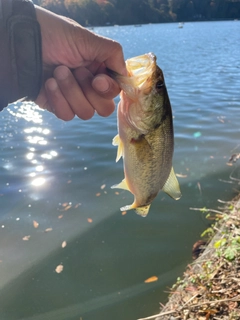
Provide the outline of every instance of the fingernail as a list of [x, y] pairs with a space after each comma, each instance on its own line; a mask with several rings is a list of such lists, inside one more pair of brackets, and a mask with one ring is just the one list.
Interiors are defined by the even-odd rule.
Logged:
[[55, 91], [58, 87], [57, 83], [55, 79], [52, 78], [50, 79], [46, 82], [46, 87], [47, 85], [48, 90], [53, 91]]
[[69, 75], [69, 69], [66, 67], [61, 67], [63, 66], [56, 68], [55, 72], [54, 70], [54, 75], [57, 79], [58, 80], [63, 81], [63, 80], [67, 79], [67, 78]]
[[109, 81], [103, 76], [99, 75], [100, 76], [97, 76], [93, 79], [92, 84], [94, 88], [95, 89], [100, 92], [104, 93], [108, 91], [109, 91], [110, 87]]

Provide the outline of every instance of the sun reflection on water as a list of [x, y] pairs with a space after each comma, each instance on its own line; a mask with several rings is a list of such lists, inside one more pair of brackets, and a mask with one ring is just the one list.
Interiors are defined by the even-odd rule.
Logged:
[[38, 123], [38, 124], [42, 123], [42, 114], [39, 112], [41, 109], [33, 103], [23, 103], [20, 105], [16, 103], [17, 104], [13, 107], [15, 108], [8, 108], [9, 113], [18, 118], [22, 118], [29, 122]]
[[39, 178], [34, 179], [31, 184], [34, 186], [42, 186], [46, 181], [46, 179], [42, 177], [37, 177]]
[[17, 102], [14, 107], [8, 108], [8, 112], [15, 117], [16, 121], [20, 121], [21, 118], [26, 121], [27, 121], [24, 126], [23, 132], [25, 135], [25, 139], [28, 145], [27, 150], [25, 157], [27, 161], [26, 170], [28, 179], [30, 179], [29, 186], [39, 187], [44, 186], [46, 182], [51, 176], [51, 171], [49, 170], [48, 161], [58, 156], [58, 153], [54, 150], [48, 148], [54, 138], [51, 134], [51, 130], [47, 128], [43, 123], [42, 114], [43, 116], [43, 110], [33, 103], [25, 102], [20, 105]]

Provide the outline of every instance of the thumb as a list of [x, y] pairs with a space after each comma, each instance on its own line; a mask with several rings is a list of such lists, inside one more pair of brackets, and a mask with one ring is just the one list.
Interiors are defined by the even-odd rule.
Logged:
[[120, 88], [116, 81], [115, 81], [111, 78], [105, 74], [97, 74], [92, 81], [92, 86], [95, 91], [102, 96], [107, 99], [112, 99], [117, 96], [120, 92], [121, 89]]

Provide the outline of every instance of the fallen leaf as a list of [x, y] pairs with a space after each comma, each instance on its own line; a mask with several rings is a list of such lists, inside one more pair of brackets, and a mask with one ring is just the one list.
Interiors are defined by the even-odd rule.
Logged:
[[33, 220], [33, 224], [34, 228], [38, 228], [39, 227], [39, 223], [37, 221]]
[[46, 231], [44, 232], [49, 232], [53, 230], [52, 228], [48, 228], [44, 230]]
[[98, 198], [101, 194], [102, 193], [97, 193], [96, 195]]
[[176, 173], [176, 176], [180, 178], [186, 178], [187, 177], [186, 173], [184, 176], [184, 174], [180, 174]]
[[56, 273], [61, 273], [63, 270], [63, 264], [62, 266], [61, 264], [57, 266], [55, 270]]
[[122, 214], [122, 215], [126, 215], [127, 213], [127, 211], [123, 211]]
[[24, 241], [28, 241], [30, 239], [30, 235], [26, 236], [25, 236], [21, 239]]
[[65, 248], [67, 246], [67, 242], [65, 241], [63, 241], [61, 246], [63, 247], [61, 248]]
[[89, 218], [86, 220], [90, 223], [94, 222], [93, 221], [91, 218]]
[[61, 205], [64, 207], [66, 207], [69, 203], [66, 202]]
[[154, 282], [158, 280], [158, 277], [157, 276], [153, 276], [149, 278], [144, 281], [145, 283], [149, 283]]
[[115, 194], [118, 195], [119, 195], [119, 192], [116, 191]]
[[73, 206], [69, 205], [67, 206], [66, 206], [61, 210], [59, 211], [67, 211], [68, 210]]
[[59, 215], [58, 218], [58, 219], [62, 219], [63, 217], [63, 215]]
[[101, 187], [102, 191], [106, 186], [106, 184], [103, 184]]

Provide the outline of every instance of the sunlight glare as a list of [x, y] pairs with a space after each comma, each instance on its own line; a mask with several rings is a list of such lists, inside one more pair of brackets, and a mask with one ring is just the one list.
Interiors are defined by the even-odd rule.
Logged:
[[38, 177], [40, 178], [37, 178], [32, 181], [32, 185], [35, 186], [42, 186], [46, 181], [46, 179], [42, 177]]

